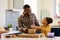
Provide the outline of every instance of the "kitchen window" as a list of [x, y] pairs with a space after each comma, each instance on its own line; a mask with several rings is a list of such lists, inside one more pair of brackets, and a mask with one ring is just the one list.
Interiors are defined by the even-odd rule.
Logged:
[[56, 11], [57, 17], [60, 17], [60, 0], [56, 0]]

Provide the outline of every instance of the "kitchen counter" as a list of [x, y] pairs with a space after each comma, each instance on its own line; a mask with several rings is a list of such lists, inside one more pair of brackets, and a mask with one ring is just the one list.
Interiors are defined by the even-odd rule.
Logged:
[[60, 28], [60, 25], [51, 25], [51, 28]]
[[42, 34], [18, 34], [17, 36], [20, 38], [40, 38], [40, 35]]

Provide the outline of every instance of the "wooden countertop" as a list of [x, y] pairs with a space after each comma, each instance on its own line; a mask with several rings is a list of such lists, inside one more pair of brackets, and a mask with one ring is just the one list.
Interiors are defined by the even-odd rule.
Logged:
[[18, 34], [17, 37], [22, 38], [40, 38], [41, 34]]

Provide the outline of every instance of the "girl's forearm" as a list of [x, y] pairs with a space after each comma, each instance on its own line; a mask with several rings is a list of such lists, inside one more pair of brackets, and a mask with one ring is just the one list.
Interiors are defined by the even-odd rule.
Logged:
[[42, 28], [38, 26], [34, 27], [37, 29], [41, 29]]
[[37, 26], [32, 26], [31, 28], [37, 29], [41, 29], [41, 27]]

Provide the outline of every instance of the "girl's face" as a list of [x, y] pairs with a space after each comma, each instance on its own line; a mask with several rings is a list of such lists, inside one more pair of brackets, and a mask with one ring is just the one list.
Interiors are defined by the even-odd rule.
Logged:
[[43, 26], [44, 25], [47, 25], [48, 23], [46, 18], [45, 17], [42, 21]]

